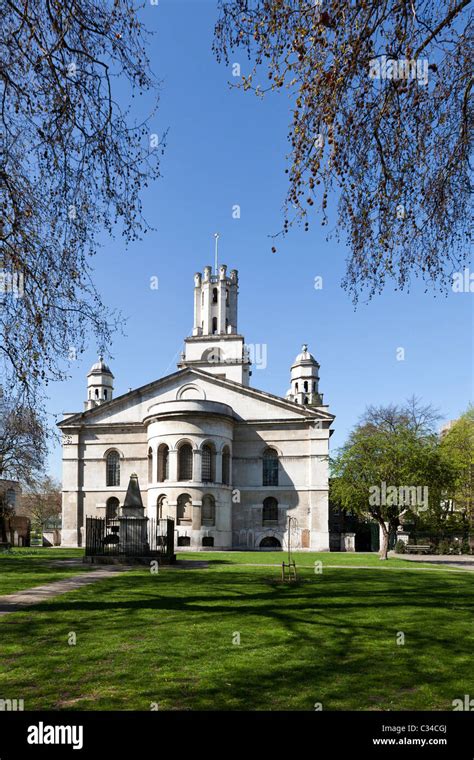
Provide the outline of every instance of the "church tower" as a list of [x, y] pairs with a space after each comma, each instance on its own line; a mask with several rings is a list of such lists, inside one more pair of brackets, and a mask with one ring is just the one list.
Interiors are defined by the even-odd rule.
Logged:
[[113, 383], [114, 377], [108, 365], [104, 363], [102, 355], [98, 360], [91, 368], [87, 376], [87, 384], [88, 396], [84, 406], [86, 410], [91, 409], [104, 403], [112, 399], [113, 393]]
[[322, 394], [319, 393], [319, 368], [320, 366], [314, 357], [308, 350], [308, 346], [305, 343], [302, 347], [302, 352], [298, 354], [291, 368], [291, 386], [286, 395], [287, 399], [296, 403], [303, 405], [310, 405], [319, 406], [323, 404]]
[[192, 336], [185, 339], [185, 349], [178, 367], [195, 367], [229, 380], [248, 386], [250, 374], [250, 362], [246, 354], [243, 336], [238, 333], [237, 324], [238, 282], [238, 272], [234, 268], [227, 276], [227, 265], [221, 264], [217, 272], [212, 275], [212, 266], [205, 266], [203, 274], [199, 272], [194, 275], [194, 322]]

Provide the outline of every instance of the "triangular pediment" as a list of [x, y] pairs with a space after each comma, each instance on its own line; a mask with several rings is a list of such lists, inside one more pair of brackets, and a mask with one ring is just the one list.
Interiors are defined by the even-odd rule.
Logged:
[[60, 428], [107, 424], [141, 424], [149, 415], [151, 409], [164, 402], [183, 400], [203, 399], [226, 405], [231, 408], [233, 417], [237, 420], [260, 421], [318, 419], [330, 424], [334, 418], [325, 407], [307, 407], [299, 406], [280, 397], [224, 379], [201, 370], [185, 368], [122, 395], [95, 408], [69, 416], [59, 423]]

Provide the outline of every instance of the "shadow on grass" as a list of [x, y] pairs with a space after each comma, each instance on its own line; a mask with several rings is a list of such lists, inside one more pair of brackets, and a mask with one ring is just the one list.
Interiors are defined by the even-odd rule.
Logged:
[[[465, 692], [470, 675], [467, 633], [471, 629], [472, 585], [469, 578], [442, 575], [435, 580], [402, 571], [383, 578], [375, 571], [356, 578], [330, 570], [301, 586], [269, 586], [270, 573], [264, 568], [255, 571], [160, 573], [156, 576], [137, 570], [39, 605], [13, 617], [22, 624], [2, 629], [3, 644], [10, 633], [13, 656], [8, 662], [8, 688], [37, 700], [39, 688], [43, 705], [70, 709], [149, 709], [149, 702], [159, 701], [161, 709], [235, 709], [246, 710], [299, 709], [312, 710], [321, 701], [324, 709], [433, 709], [450, 709], [450, 701]], [[79, 645], [73, 648], [58, 645], [72, 629], [77, 632]], [[395, 645], [398, 631], [406, 632], [407, 646]], [[241, 631], [241, 646], [231, 645], [234, 632]]]
[[239, 614], [255, 614], [272, 617], [281, 617], [277, 605], [284, 601], [284, 612], [325, 611], [362, 611], [374, 608], [387, 611], [399, 608], [412, 608], [419, 611], [438, 609], [443, 602], [448, 609], [456, 609], [456, 597], [451, 596], [454, 589], [459, 597], [460, 587], [464, 587], [465, 593], [459, 603], [463, 609], [474, 611], [474, 598], [470, 579], [445, 577], [437, 580], [436, 586], [427, 578], [407, 578], [406, 572], [393, 573], [390, 583], [368, 571], [364, 579], [344, 579], [335, 571], [328, 571], [314, 580], [306, 579], [304, 583], [283, 584], [262, 569], [258, 574], [235, 570], [230, 574], [210, 575], [191, 570], [187, 574], [163, 572], [154, 576], [144, 572], [131, 571], [117, 577], [99, 581], [92, 586], [35, 605], [35, 610], [47, 612], [144, 611], [194, 612], [231, 615], [238, 609]]

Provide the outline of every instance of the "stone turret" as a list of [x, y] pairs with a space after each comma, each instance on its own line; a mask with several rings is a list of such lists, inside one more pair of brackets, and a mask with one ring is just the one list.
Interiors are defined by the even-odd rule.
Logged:
[[214, 273], [210, 265], [204, 267], [203, 273], [197, 272], [194, 276], [194, 319], [192, 336], [185, 339], [185, 351], [177, 367], [193, 366], [197, 368], [244, 385], [249, 385], [250, 363], [244, 344], [244, 337], [238, 333], [237, 324], [238, 300], [238, 273], [236, 269], [231, 269], [228, 275], [226, 265], [222, 263]]
[[193, 336], [205, 336], [237, 333], [237, 307], [238, 273], [233, 269], [227, 277], [227, 265], [221, 264], [218, 273], [212, 274], [212, 266], [205, 266], [203, 275], [199, 272], [194, 275], [194, 313]]
[[85, 404], [85, 410], [90, 409], [100, 405], [112, 399], [113, 395], [113, 384], [114, 376], [108, 366], [104, 361], [101, 354], [96, 362], [91, 368], [87, 376], [87, 391], [88, 395]]
[[322, 405], [322, 396], [319, 392], [319, 364], [314, 357], [308, 350], [308, 346], [304, 343], [301, 353], [298, 354], [291, 368], [291, 386], [286, 395], [287, 399], [296, 403], [304, 405], [313, 405], [318, 406]]

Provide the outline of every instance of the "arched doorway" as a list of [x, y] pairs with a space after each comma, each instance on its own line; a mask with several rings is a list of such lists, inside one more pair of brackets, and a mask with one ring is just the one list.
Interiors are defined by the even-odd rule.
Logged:
[[272, 536], [267, 536], [260, 541], [259, 548], [268, 549], [281, 549], [281, 542], [276, 537]]

